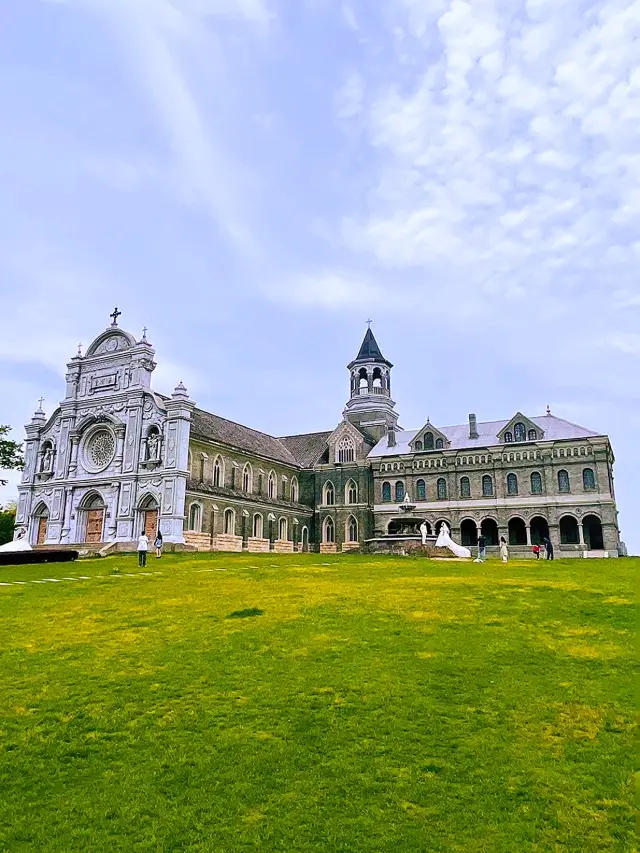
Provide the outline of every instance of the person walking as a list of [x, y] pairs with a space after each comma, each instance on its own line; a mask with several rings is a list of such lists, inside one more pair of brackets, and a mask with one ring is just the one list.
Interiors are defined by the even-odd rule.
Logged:
[[146, 567], [147, 554], [149, 546], [149, 542], [148, 538], [146, 534], [143, 529], [139, 537], [137, 549], [138, 553], [139, 563], [138, 562], [139, 567]]
[[553, 545], [549, 537], [545, 537], [543, 541], [545, 547], [546, 555], [546, 560], [554, 560], [554, 550]]
[[480, 534], [478, 538], [478, 558], [473, 562], [485, 562], [486, 558], [486, 539], [484, 535]]
[[508, 546], [505, 537], [501, 537], [500, 542], [500, 555], [503, 562], [508, 562], [509, 556]]
[[162, 555], [163, 542], [163, 538], [159, 529], [154, 542], [154, 546], [156, 551], [156, 558], [160, 558]]

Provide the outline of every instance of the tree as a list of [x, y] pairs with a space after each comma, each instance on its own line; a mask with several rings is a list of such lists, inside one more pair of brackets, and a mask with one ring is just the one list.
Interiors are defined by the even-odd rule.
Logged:
[[4, 508], [0, 507], [0, 545], [4, 544], [12, 540], [14, 536], [16, 509], [15, 502], [9, 502]]
[[[13, 441], [5, 437], [11, 430], [11, 426], [0, 425], [0, 470], [19, 470], [23, 468], [24, 464], [24, 460], [22, 456], [22, 444]], [[6, 485], [6, 480], [0, 479], [0, 485]]]

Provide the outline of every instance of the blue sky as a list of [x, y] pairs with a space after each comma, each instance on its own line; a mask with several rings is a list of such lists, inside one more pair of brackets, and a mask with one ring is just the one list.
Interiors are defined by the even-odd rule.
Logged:
[[[338, 422], [349, 389], [345, 365], [356, 353], [370, 315], [383, 352], [394, 364], [394, 394], [403, 427], [459, 423], [473, 410], [483, 419], [542, 414], [548, 402], [555, 414], [610, 434], [617, 458], [616, 481], [624, 538], [640, 552], [638, 481], [640, 262], [640, 0], [211, 0], [23, 0], [3, 8], [0, 62], [0, 279], [6, 312], [0, 322], [0, 421], [12, 424], [19, 436], [41, 393], [49, 413], [62, 395], [65, 363], [106, 325], [114, 304], [121, 306], [121, 324], [138, 335], [145, 324], [157, 351], [156, 387], [167, 392], [182, 378], [198, 405], [276, 435], [331, 428]], [[15, 491], [15, 477], [0, 501]]]

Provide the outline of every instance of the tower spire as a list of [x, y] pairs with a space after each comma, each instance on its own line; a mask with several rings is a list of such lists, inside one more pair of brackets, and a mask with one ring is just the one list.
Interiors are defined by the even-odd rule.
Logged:
[[398, 417], [394, 409], [394, 404], [391, 398], [391, 370], [393, 366], [383, 355], [370, 326], [373, 320], [368, 320], [366, 332], [356, 358], [346, 367], [350, 372], [350, 397], [343, 415], [355, 425], [364, 430], [377, 440], [385, 434], [390, 426], [395, 427]]

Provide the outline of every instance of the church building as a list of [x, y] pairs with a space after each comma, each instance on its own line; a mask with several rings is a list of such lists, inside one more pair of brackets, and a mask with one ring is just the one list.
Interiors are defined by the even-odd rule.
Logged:
[[457, 542], [472, 546], [482, 532], [492, 550], [504, 535], [515, 555], [530, 555], [532, 545], [549, 535], [559, 556], [618, 556], [619, 536], [613, 478], [614, 457], [608, 437], [547, 413], [539, 417], [517, 412], [505, 419], [483, 422], [472, 414], [463, 425], [439, 426], [428, 421], [418, 429], [402, 430], [391, 394], [392, 364], [383, 355], [369, 327], [356, 358], [349, 363], [349, 398], [334, 430], [276, 438], [198, 408], [181, 382], [168, 396], [152, 389], [155, 352], [145, 333], [140, 340], [118, 326], [117, 308], [108, 327], [67, 365], [65, 398], [49, 418], [40, 407], [26, 428], [25, 463], [19, 494], [16, 522], [34, 545], [66, 545], [103, 551], [130, 549], [143, 529], [153, 538], [159, 529], [167, 546], [230, 551], [347, 551], [374, 547], [377, 540], [398, 534], [398, 509], [409, 499], [434, 535], [445, 521]]

